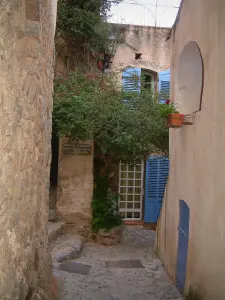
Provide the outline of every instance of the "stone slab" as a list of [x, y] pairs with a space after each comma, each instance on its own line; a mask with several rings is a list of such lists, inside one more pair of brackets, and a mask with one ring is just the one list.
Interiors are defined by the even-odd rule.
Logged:
[[144, 267], [141, 262], [140, 260], [117, 260], [113, 261], [106, 261], [106, 267], [109, 268], [144, 268]]
[[53, 263], [57, 261], [59, 263], [69, 260], [75, 259], [79, 257], [81, 253], [83, 244], [84, 243], [84, 239], [82, 236], [78, 235], [69, 235], [67, 236], [63, 236], [58, 239], [57, 240], [53, 245], [52, 251], [51, 252]]
[[60, 263], [66, 261], [64, 260], [69, 260], [73, 259], [78, 258], [80, 254], [77, 250], [70, 246], [65, 246], [59, 249], [58, 250], [55, 254], [55, 256], [56, 260]]
[[91, 267], [91, 266], [80, 263], [72, 262], [65, 262], [61, 264], [60, 264], [58, 268], [60, 270], [65, 271], [71, 273], [75, 273], [83, 275], [87, 275]]
[[51, 242], [57, 239], [59, 235], [61, 235], [63, 230], [64, 222], [48, 222], [48, 241]]
[[82, 246], [84, 242], [84, 238], [80, 235], [75, 235], [71, 236], [67, 241], [66, 239], [66, 244], [70, 246], [76, 250], [76, 251], [80, 253], [82, 249]]

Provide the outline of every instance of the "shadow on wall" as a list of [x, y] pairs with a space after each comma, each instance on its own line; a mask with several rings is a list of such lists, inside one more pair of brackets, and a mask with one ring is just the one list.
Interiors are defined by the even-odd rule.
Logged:
[[204, 70], [203, 61], [199, 46], [196, 42], [192, 41], [187, 43], [184, 48], [179, 58], [179, 62], [177, 75], [176, 80], [176, 97], [175, 102], [178, 103], [180, 111], [185, 114], [190, 114], [194, 112], [197, 112], [201, 110], [201, 102], [203, 90], [204, 76]]
[[185, 300], [203, 300], [203, 298], [201, 294], [198, 289], [199, 288], [195, 288], [191, 286], [190, 287], [188, 292], [185, 296]]

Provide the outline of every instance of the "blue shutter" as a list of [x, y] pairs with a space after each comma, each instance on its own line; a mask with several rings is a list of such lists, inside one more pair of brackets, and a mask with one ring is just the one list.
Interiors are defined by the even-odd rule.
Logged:
[[125, 91], [132, 92], [140, 92], [141, 82], [141, 68], [127, 68], [122, 74], [122, 80], [123, 86], [125, 90]]
[[144, 220], [146, 223], [157, 222], [160, 212], [164, 193], [168, 176], [169, 170], [169, 161], [167, 157], [161, 156], [150, 156], [146, 163], [146, 174], [145, 195], [145, 199]]
[[178, 231], [178, 244], [177, 257], [176, 278], [176, 282], [178, 289], [182, 292], [180, 293], [184, 293], [186, 276], [187, 259], [188, 255], [189, 232], [189, 223], [190, 213], [189, 208], [187, 204], [184, 200], [180, 200], [179, 209], [180, 207], [180, 213]]
[[170, 69], [167, 70], [159, 73], [159, 81], [158, 90], [161, 94], [162, 92], [162, 98], [160, 99], [160, 103], [165, 103], [165, 100], [170, 98]]

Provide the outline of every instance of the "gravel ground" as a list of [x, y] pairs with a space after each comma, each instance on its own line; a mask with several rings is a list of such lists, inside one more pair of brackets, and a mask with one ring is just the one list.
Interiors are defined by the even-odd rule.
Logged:
[[[178, 291], [167, 276], [161, 263], [154, 253], [154, 244], [155, 232], [136, 228], [125, 228], [124, 233], [124, 242], [118, 245], [110, 247], [103, 246], [92, 243], [85, 244], [83, 248], [81, 257], [73, 261], [85, 264], [90, 265], [91, 269], [87, 275], [74, 274], [54, 269], [54, 273], [58, 277], [62, 287], [61, 296], [60, 300], [152, 300], [181, 299]], [[107, 269], [104, 261], [117, 260], [126, 260], [128, 259], [139, 259], [145, 268], [143, 269]]]

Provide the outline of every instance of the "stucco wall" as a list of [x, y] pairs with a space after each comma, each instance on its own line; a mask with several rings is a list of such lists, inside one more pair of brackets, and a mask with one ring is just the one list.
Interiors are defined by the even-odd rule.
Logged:
[[90, 155], [86, 155], [66, 154], [63, 149], [66, 142], [67, 144], [67, 138], [61, 138], [60, 142], [59, 174], [59, 181], [57, 203], [57, 213], [59, 217], [63, 219], [66, 223], [75, 225], [73, 226], [78, 229], [82, 228], [82, 226], [89, 226], [91, 219], [91, 203], [93, 192], [93, 146], [91, 141], [83, 142], [82, 143], [91, 146], [91, 151]]
[[0, 12], [0, 86], [0, 154], [1, 160], [0, 183], [0, 300], [51, 299], [46, 290], [51, 276], [50, 258], [48, 252], [47, 228], [48, 210], [48, 198], [50, 151], [51, 125], [53, 65], [54, 33], [52, 19], [52, 9], [50, 1], [22, 0], [24, 1], [2, 0]]
[[[124, 39], [124, 43], [118, 46], [116, 52], [113, 62], [112, 69], [120, 73], [122, 70], [128, 66], [149, 69], [153, 71], [158, 72], [168, 69], [170, 64], [170, 59], [169, 44], [166, 40], [170, 30], [167, 28], [154, 27], [129, 25], [114, 25], [114, 35], [122, 37]], [[135, 60], [135, 53], [142, 53], [141, 59]]]
[[163, 207], [158, 230], [158, 251], [170, 275], [175, 280], [178, 233], [177, 229], [179, 216], [179, 200], [184, 199], [190, 208], [190, 230], [186, 284], [186, 289], [192, 288], [198, 290], [205, 300], [225, 300], [225, 287], [224, 283], [225, 263], [224, 257], [225, 249], [225, 187], [224, 183], [225, 173], [225, 161], [224, 157], [225, 149], [225, 103], [224, 99], [225, 89], [224, 81], [225, 77], [225, 61], [224, 57], [225, 41], [224, 29], [225, 25], [225, 2], [218, 0], [213, 1], [207, 0], [184, 0], [180, 16], [171, 36], [171, 47], [173, 51], [171, 66], [171, 97], [176, 102], [184, 100], [176, 98], [176, 80], [179, 55], [188, 41], [196, 41], [200, 49], [204, 65], [204, 85], [201, 111], [196, 113], [194, 125], [184, 127], [180, 129], [170, 129], [170, 171], [166, 194], [164, 198]]

